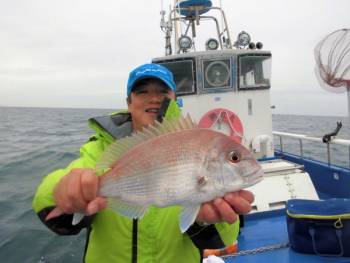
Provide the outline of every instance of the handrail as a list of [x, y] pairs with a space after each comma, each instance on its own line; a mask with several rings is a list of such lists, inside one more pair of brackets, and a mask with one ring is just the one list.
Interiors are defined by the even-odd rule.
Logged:
[[[311, 141], [322, 142], [323, 144], [322, 138], [309, 136], [308, 135], [289, 133], [283, 132], [273, 131], [273, 134], [279, 136], [287, 137], [292, 138], [306, 140]], [[350, 140], [340, 139], [333, 139], [328, 143], [333, 144], [342, 145], [346, 146], [350, 146]]]
[[[282, 154], [283, 152], [283, 141], [282, 137], [290, 138], [299, 140], [300, 151], [300, 155], [303, 159], [303, 140], [308, 141], [321, 142], [319, 143], [325, 144], [322, 140], [322, 138], [310, 136], [302, 134], [287, 133], [285, 132], [273, 131], [273, 135], [275, 136], [279, 136], [280, 140], [280, 150]], [[331, 162], [330, 145], [331, 144], [337, 145], [348, 146], [349, 148], [349, 166], [350, 168], [350, 140], [332, 138], [329, 142], [325, 143], [327, 146], [327, 158], [329, 166]]]
[[[213, 19], [216, 25], [216, 31], [221, 50], [225, 49], [224, 48], [224, 43], [226, 46], [226, 48], [231, 49], [233, 48], [230, 33], [228, 29], [228, 25], [225, 13], [221, 7], [209, 6], [205, 6], [201, 8], [204, 10], [215, 10], [219, 12], [221, 16], [223, 23], [220, 27], [216, 17], [212, 16], [203, 16], [198, 13], [198, 6], [186, 7], [178, 7], [175, 5], [170, 11], [169, 15], [168, 22], [174, 23], [180, 21], [190, 20], [194, 23], [191, 25], [193, 34], [195, 34], [194, 21], [199, 25], [199, 19]], [[188, 17], [181, 15], [177, 17], [176, 13], [182, 10], [187, 11], [195, 11], [195, 17]], [[175, 53], [179, 52], [178, 51], [178, 37], [176, 29], [175, 32]], [[226, 37], [227, 41], [223, 43], [221, 38], [226, 31]], [[171, 35], [172, 27], [165, 29], [168, 31], [168, 35]], [[185, 36], [187, 35], [187, 28]], [[167, 23], [164, 20], [163, 23]], [[165, 14], [164, 12], [160, 14]], [[167, 54], [170, 55], [172, 54]]]

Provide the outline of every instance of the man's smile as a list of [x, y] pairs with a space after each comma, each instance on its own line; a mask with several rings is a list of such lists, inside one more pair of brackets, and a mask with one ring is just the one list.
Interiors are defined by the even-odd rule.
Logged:
[[159, 108], [149, 108], [145, 110], [145, 112], [150, 113], [158, 113], [159, 112]]

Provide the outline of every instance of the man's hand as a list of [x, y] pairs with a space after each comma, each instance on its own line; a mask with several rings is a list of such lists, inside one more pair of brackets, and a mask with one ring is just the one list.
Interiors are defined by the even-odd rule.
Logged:
[[254, 200], [254, 195], [250, 191], [244, 190], [239, 191], [226, 194], [223, 198], [217, 198], [213, 201], [202, 204], [201, 208], [199, 212], [196, 221], [211, 224], [222, 222], [226, 222], [232, 224], [237, 220], [238, 214], [245, 214], [251, 211], [251, 204]]
[[87, 215], [92, 215], [107, 207], [107, 202], [106, 198], [97, 196], [99, 185], [99, 178], [93, 169], [72, 169], [67, 175], [63, 177], [54, 189], [54, 199], [57, 207], [46, 217], [46, 220], [65, 214], [71, 214], [76, 212], [83, 213]]

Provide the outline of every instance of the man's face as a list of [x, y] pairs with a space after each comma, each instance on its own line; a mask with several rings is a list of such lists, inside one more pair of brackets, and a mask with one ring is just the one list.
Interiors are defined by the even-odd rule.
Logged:
[[159, 110], [162, 102], [165, 97], [167, 97], [171, 99], [175, 99], [175, 93], [160, 82], [157, 81], [136, 87], [130, 94], [130, 100], [128, 103], [128, 109], [131, 114], [132, 118], [133, 130], [142, 130], [142, 128], [150, 124], [153, 124], [156, 119]]

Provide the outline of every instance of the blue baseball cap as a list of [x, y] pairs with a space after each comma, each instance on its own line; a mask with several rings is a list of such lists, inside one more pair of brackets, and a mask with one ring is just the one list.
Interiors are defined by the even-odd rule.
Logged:
[[129, 75], [129, 77], [127, 87], [127, 95], [128, 97], [131, 93], [134, 86], [139, 80], [147, 78], [155, 78], [160, 80], [166, 84], [169, 89], [175, 92], [176, 88], [176, 86], [172, 72], [170, 71], [165, 67], [161, 65], [157, 64], [145, 64], [138, 67], [132, 71]]

